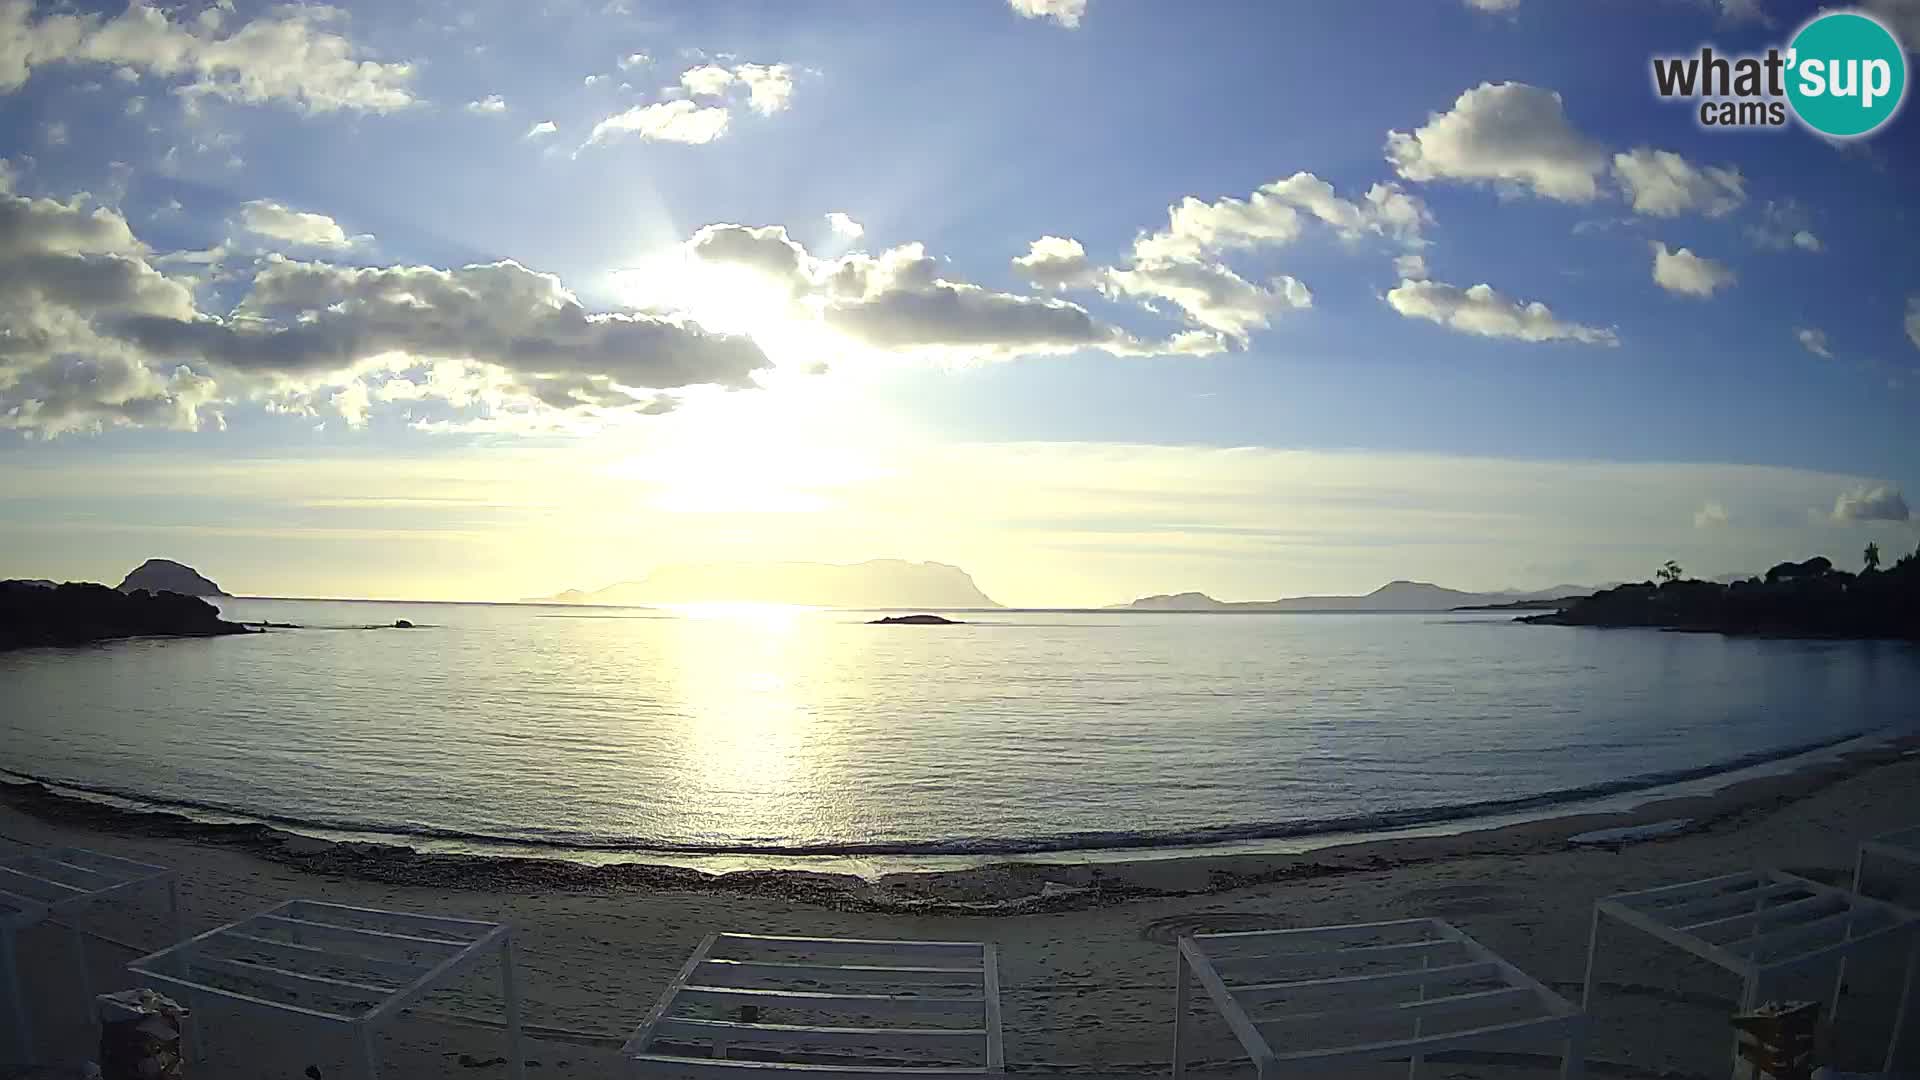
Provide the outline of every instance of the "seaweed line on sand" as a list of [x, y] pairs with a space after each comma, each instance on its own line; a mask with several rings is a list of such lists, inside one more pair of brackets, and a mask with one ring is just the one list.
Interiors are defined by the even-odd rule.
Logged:
[[[200, 822], [175, 813], [122, 808], [50, 790], [42, 784], [0, 782], [0, 803], [49, 823], [126, 836], [172, 838], [231, 847], [302, 870], [387, 884], [509, 892], [690, 892], [755, 895], [850, 911], [961, 915], [1001, 915], [1088, 909], [1138, 900], [1219, 892], [1282, 881], [1385, 870], [1417, 863], [1485, 855], [1519, 855], [1567, 848], [1569, 838], [1595, 829], [1641, 825], [1682, 816], [1693, 820], [1686, 829], [1633, 842], [1661, 843], [1767, 813], [1843, 779], [1912, 755], [1920, 740], [1907, 739], [1809, 764], [1796, 771], [1744, 780], [1709, 794], [1663, 799], [1620, 813], [1572, 815], [1510, 825], [1440, 835], [1365, 840], [1294, 854], [1223, 854], [1197, 849], [1189, 856], [1129, 861], [1000, 862], [959, 870], [896, 872], [870, 879], [851, 874], [789, 869], [713, 872], [637, 861], [592, 865], [563, 859], [422, 852], [399, 844], [322, 840], [262, 824]], [[1604, 856], [1609, 845], [1584, 845]]]

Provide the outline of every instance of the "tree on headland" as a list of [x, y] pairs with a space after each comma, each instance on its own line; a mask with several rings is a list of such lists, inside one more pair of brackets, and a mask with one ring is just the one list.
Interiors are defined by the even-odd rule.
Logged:
[[1676, 562], [1668, 561], [1657, 572], [1659, 580], [1618, 586], [1579, 600], [1556, 612], [1530, 617], [1523, 621], [1578, 626], [1650, 627], [1739, 634], [1827, 638], [1892, 638], [1920, 642], [1920, 552], [1903, 556], [1893, 566], [1882, 568], [1880, 550], [1871, 546], [1865, 553], [1870, 569], [1857, 575], [1838, 569], [1824, 556], [1779, 563], [1759, 577], [1724, 584], [1687, 578]]
[[1881, 561], [1881, 555], [1880, 550], [1876, 542], [1869, 542], [1863, 553], [1864, 570], [1869, 573], [1877, 571]]

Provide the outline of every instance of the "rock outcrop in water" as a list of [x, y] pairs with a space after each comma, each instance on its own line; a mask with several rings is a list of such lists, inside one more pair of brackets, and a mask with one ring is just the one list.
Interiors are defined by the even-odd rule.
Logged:
[[885, 617], [869, 621], [869, 625], [963, 625], [959, 621], [932, 614], [915, 614], [910, 615]]
[[187, 565], [169, 560], [154, 558], [148, 560], [129, 573], [118, 588], [124, 593], [143, 589], [154, 593], [169, 592], [187, 596], [210, 596], [223, 597], [231, 595]]
[[1538, 624], [1613, 627], [1644, 627], [1729, 634], [1791, 637], [1888, 638], [1920, 640], [1920, 553], [1915, 553], [1886, 571], [1870, 570], [1857, 575], [1835, 569], [1825, 557], [1777, 565], [1764, 576], [1726, 584], [1691, 579], [1623, 585], [1574, 602], [1564, 610], [1518, 620]]
[[135, 636], [206, 636], [247, 633], [246, 627], [221, 619], [218, 610], [202, 599], [170, 592], [154, 593], [143, 590], [124, 592], [94, 583], [70, 583], [51, 587], [12, 581], [0, 583], [0, 650], [40, 646], [68, 646]]

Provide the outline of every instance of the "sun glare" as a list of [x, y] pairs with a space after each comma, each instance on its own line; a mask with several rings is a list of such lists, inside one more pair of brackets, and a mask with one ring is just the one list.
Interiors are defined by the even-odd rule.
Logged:
[[843, 504], [851, 490], [891, 474], [905, 444], [905, 434], [866, 403], [855, 386], [826, 386], [823, 379], [780, 382], [757, 394], [717, 394], [694, 401], [652, 428], [631, 451], [599, 471], [653, 509], [688, 514], [797, 514], [831, 510]]
[[687, 618], [712, 620], [717, 619], [732, 620], [750, 623], [762, 631], [790, 631], [795, 621], [802, 616], [821, 609], [800, 605], [758, 602], [728, 602], [720, 601], [662, 605]]

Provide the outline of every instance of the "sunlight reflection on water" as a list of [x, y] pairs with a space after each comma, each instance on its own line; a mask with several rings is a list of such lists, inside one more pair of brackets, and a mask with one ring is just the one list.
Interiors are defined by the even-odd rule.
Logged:
[[138, 795], [351, 830], [609, 848], [838, 851], [859, 854], [1101, 847], [1367, 827], [1485, 800], [1541, 795], [1721, 763], [1873, 729], [1913, 730], [1920, 666], [1913, 647], [1890, 643], [1797, 642], [1518, 626], [1500, 616], [971, 614], [960, 627], [869, 627], [867, 614], [745, 604], [660, 610], [225, 600], [231, 616], [343, 628], [415, 620], [419, 631], [302, 629], [244, 638], [139, 642], [0, 655], [0, 764], [17, 772]]

